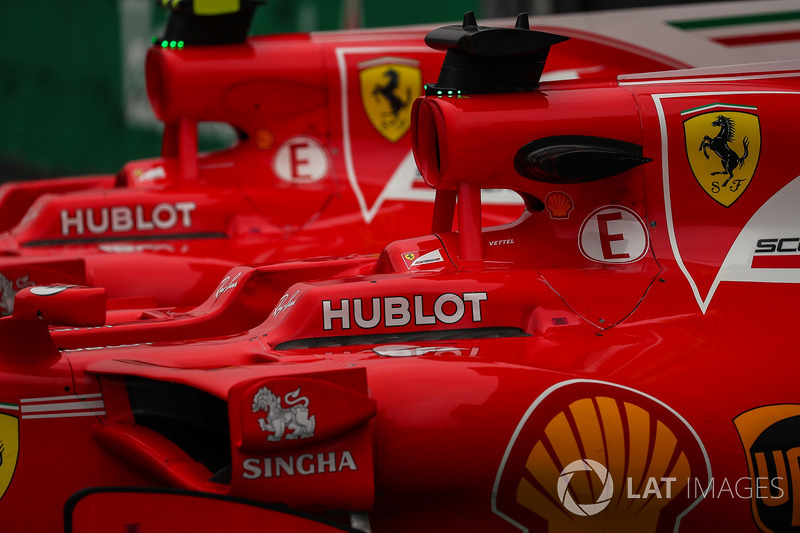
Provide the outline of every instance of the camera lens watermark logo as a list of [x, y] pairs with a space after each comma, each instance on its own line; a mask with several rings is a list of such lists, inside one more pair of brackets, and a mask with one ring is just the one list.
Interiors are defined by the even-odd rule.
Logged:
[[[602, 464], [590, 459], [583, 459], [570, 463], [561, 473], [557, 485], [557, 491], [559, 499], [566, 509], [574, 514], [582, 516], [590, 516], [599, 513], [605, 509], [609, 503], [613, 495], [614, 487], [613, 480], [607, 470]], [[603, 488], [595, 503], [587, 504], [577, 504], [569, 490], [569, 484], [574, 474], [582, 471], [593, 472], [601, 481]]]

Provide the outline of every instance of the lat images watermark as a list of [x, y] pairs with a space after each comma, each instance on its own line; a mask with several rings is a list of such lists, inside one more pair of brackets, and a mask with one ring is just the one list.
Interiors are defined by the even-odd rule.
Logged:
[[[562, 472], [558, 480], [558, 487], [557, 487], [559, 499], [567, 510], [575, 514], [583, 516], [591, 516], [597, 514], [607, 507], [613, 495], [614, 487], [613, 480], [605, 466], [591, 459], [584, 459], [570, 463]], [[588, 504], [577, 504], [570, 491], [568, 490], [570, 482], [575, 472], [586, 471], [594, 473], [599, 478], [603, 485], [603, 489], [595, 502]]]
[[[710, 498], [719, 499], [765, 500], [766, 505], [783, 503], [787, 496], [787, 480], [782, 477], [743, 477], [733, 480], [726, 478], [717, 479], [712, 478], [707, 482], [696, 478], [680, 479], [676, 477], [648, 477], [637, 479], [628, 476], [622, 480], [622, 486], [618, 498], [633, 500], [644, 500], [648, 499], [673, 500], [682, 490], [690, 500]], [[591, 516], [601, 513], [615, 497], [615, 482], [608, 470], [602, 463], [589, 459], [582, 459], [571, 463], [562, 470], [557, 483], [558, 498], [565, 509], [577, 516]], [[594, 492], [599, 495], [592, 501], [583, 501], [570, 486], [578, 472], [587, 476], [600, 488]]]

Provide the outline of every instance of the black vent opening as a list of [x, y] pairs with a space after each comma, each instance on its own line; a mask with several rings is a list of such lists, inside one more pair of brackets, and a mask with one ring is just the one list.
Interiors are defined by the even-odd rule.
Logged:
[[188, 386], [136, 377], [127, 376], [125, 380], [132, 413], [137, 424], [159, 433], [177, 445], [193, 459], [215, 473], [210, 481], [228, 484], [230, 480], [231, 451], [229, 433], [228, 407], [225, 401], [200, 390]]
[[488, 327], [484, 328], [472, 328], [445, 330], [421, 331], [364, 335], [356, 335], [300, 339], [283, 342], [275, 347], [276, 350], [283, 350], [323, 348], [346, 346], [398, 343], [477, 339], [509, 337], [527, 337], [532, 335], [519, 328], [509, 327]]
[[522, 147], [517, 153], [514, 160], [515, 169], [521, 176], [545, 183], [560, 184], [574, 184], [591, 182], [618, 175], [638, 166], [651, 161], [651, 159], [643, 156], [643, 149], [641, 145], [610, 138], [578, 135], [566, 135], [541, 138], [533, 141]]

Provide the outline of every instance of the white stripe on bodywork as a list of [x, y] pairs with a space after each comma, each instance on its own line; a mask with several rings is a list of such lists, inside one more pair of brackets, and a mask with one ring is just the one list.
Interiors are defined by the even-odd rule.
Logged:
[[82, 412], [66, 413], [38, 414], [36, 415], [23, 415], [22, 418], [25, 419], [42, 419], [65, 418], [75, 417], [98, 416], [106, 415], [106, 411], [80, 411]]
[[70, 401], [94, 398], [102, 398], [102, 393], [91, 393], [93, 394], [73, 395], [57, 396], [37, 398], [29, 398], [21, 399], [20, 402], [21, 403], [46, 402], [64, 400], [65, 401]]
[[21, 406], [22, 413], [47, 412], [53, 412], [87, 410], [100, 409], [104, 409], [104, 403], [101, 399], [100, 401], [85, 402], [81, 401], [52, 404], [26, 405]]

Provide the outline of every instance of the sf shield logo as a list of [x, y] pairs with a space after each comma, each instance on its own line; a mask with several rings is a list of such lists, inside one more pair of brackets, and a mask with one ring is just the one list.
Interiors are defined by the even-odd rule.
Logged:
[[768, 533], [776, 533], [800, 530], [800, 405], [790, 404], [781, 404], [755, 408], [740, 415], [733, 420], [742, 442], [752, 482], [751, 507], [753, 516], [761, 531]]
[[688, 161], [697, 182], [708, 195], [723, 206], [729, 207], [742, 195], [752, 180], [758, 162], [761, 145], [761, 135], [759, 119], [755, 113], [756, 107], [737, 105], [715, 104], [681, 112], [682, 116], [689, 117], [684, 120], [684, 129]]
[[2, 498], [10, 484], [15, 471], [18, 456], [19, 448], [18, 419], [13, 416], [0, 413], [0, 498]]
[[400, 140], [409, 129], [411, 120], [411, 104], [422, 93], [422, 77], [418, 61], [395, 58], [382, 58], [358, 64], [361, 95], [363, 106], [371, 124], [384, 138], [392, 142]]

